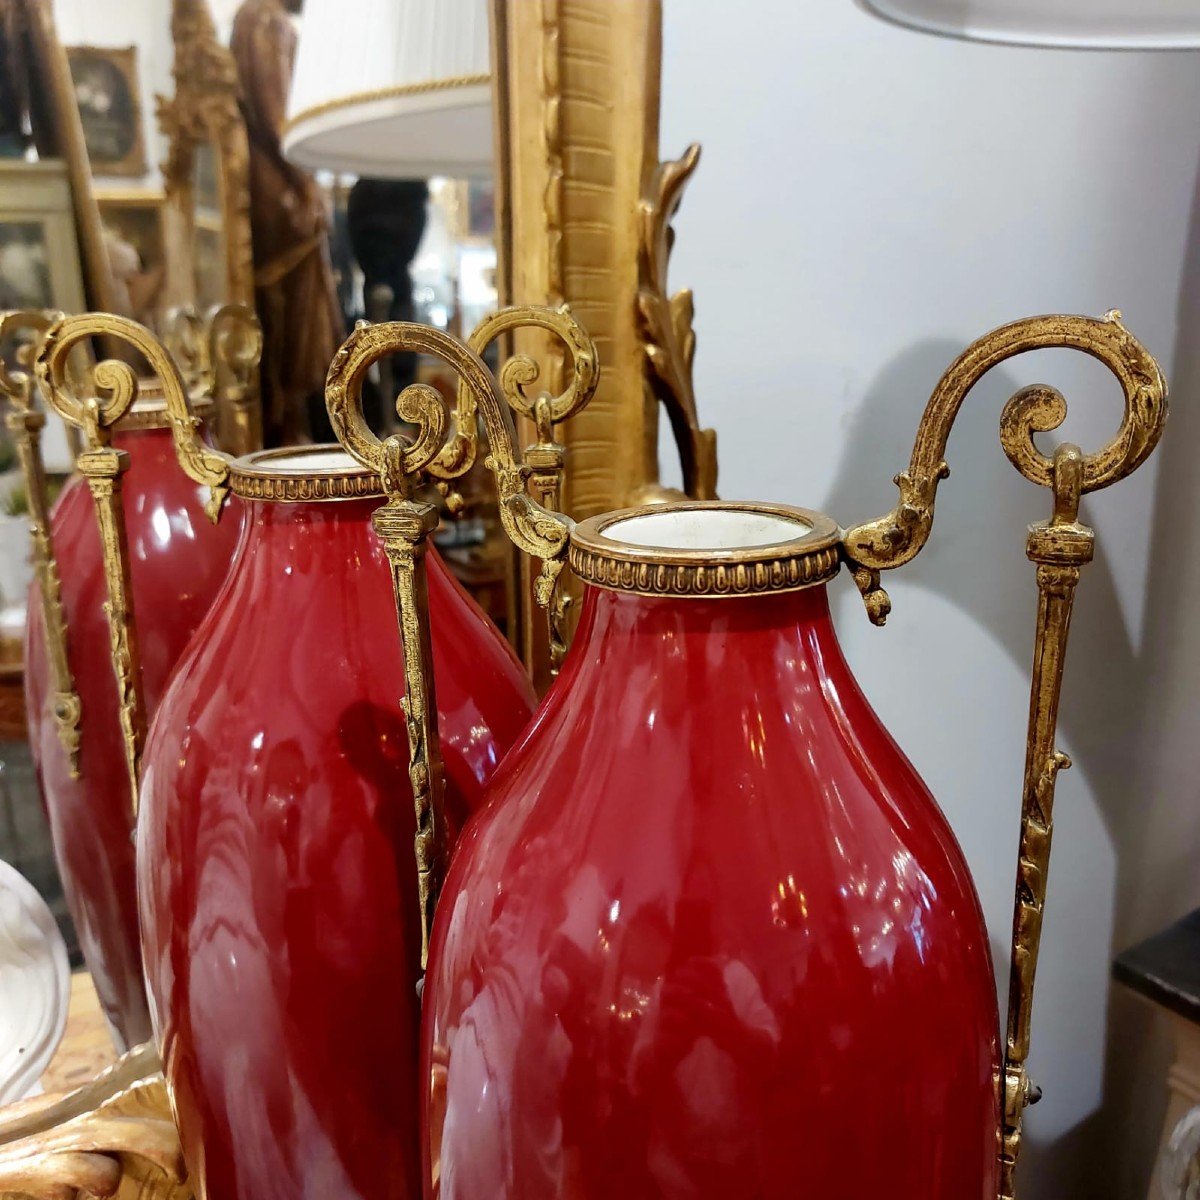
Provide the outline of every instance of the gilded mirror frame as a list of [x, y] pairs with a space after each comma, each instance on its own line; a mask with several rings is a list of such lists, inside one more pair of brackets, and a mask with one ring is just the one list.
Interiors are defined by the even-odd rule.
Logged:
[[254, 304], [254, 273], [250, 230], [249, 151], [246, 129], [239, 106], [236, 67], [231, 53], [219, 40], [207, 0], [172, 0], [171, 29], [174, 46], [174, 97], [156, 97], [158, 122], [169, 143], [167, 158], [162, 167], [166, 197], [168, 253], [167, 305], [203, 305], [196, 293], [193, 236], [197, 221], [197, 202], [194, 175], [199, 148], [210, 144], [214, 150], [218, 209], [224, 241], [224, 295], [210, 298], [211, 302]]
[[[692, 383], [694, 343], [691, 290], [668, 293], [667, 272], [673, 233], [670, 225], [700, 154], [698, 145], [687, 148], [678, 161], [660, 161], [659, 133], [662, 57], [662, 0], [491, 0], [495, 129], [498, 303], [566, 304], [598, 346], [602, 377], [590, 407], [557, 430], [568, 455], [560, 508], [574, 519], [684, 495], [697, 500], [716, 497], [716, 435], [700, 425]], [[549, 652], [542, 623], [532, 603], [526, 563], [513, 619], [518, 649], [540, 691], [549, 681]], [[544, 332], [520, 331], [512, 348], [552, 367], [538, 387], [561, 389], [561, 353]], [[659, 426], [665, 408], [680, 457], [684, 490], [663, 487], [659, 469]]]
[[[167, 309], [240, 305], [252, 310], [255, 302], [254, 269], [251, 239], [248, 136], [239, 104], [239, 88], [233, 55], [219, 40], [207, 0], [172, 0], [171, 29], [174, 46], [174, 97], [157, 97], [157, 117], [170, 146], [162, 168], [165, 194], [164, 231], [167, 270], [163, 296]], [[199, 295], [195, 238], [200, 215], [195, 180], [198, 153], [203, 146], [213, 147], [216, 216], [225, 257], [219, 295]], [[237, 410], [222, 404], [219, 415], [219, 439], [232, 453], [243, 454], [262, 446], [262, 431], [255, 370], [252, 399]]]

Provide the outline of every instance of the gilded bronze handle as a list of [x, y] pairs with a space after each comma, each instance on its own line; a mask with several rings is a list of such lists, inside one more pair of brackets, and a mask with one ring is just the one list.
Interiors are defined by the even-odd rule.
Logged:
[[1094, 532], [1077, 519], [1081, 495], [1116, 483], [1143, 463], [1159, 441], [1167, 414], [1167, 388], [1157, 361], [1125, 328], [1115, 310], [1101, 319], [1073, 316], [1046, 316], [1017, 321], [977, 340], [951, 365], [935, 388], [921, 421], [908, 471], [895, 478], [902, 498], [891, 514], [845, 531], [842, 547], [875, 624], [883, 624], [891, 605], [879, 583], [879, 572], [912, 560], [930, 536], [937, 483], [949, 473], [944, 456], [952, 423], [970, 389], [992, 366], [1027, 350], [1055, 347], [1081, 350], [1105, 363], [1120, 382], [1126, 403], [1117, 436], [1091, 456], [1068, 442], [1049, 457], [1037, 450], [1033, 435], [1059, 428], [1066, 415], [1066, 401], [1057, 390], [1039, 384], [1021, 389], [1005, 404], [1000, 423], [1001, 442], [1008, 458], [1025, 478], [1054, 491], [1053, 517], [1030, 527], [1026, 554], [1036, 566], [1039, 595], [1024, 776], [1012, 943], [1004, 1072], [999, 1084], [1002, 1125], [999, 1200], [1014, 1200], [1023, 1111], [1037, 1096], [1024, 1067], [1030, 1050], [1030, 1023], [1049, 864], [1056, 776], [1071, 761], [1054, 746], [1069, 624], [1081, 568], [1094, 557]]
[[[1081, 488], [1086, 493], [1110, 485], [1139, 467], [1157, 443], [1166, 414], [1166, 386], [1156, 360], [1122, 325], [1116, 309], [1100, 319], [1078, 316], [1045, 316], [1026, 319], [1001, 327], [976, 341], [949, 367], [933, 391], [920, 423], [909, 468], [895, 478], [901, 502], [885, 516], [846, 530], [843, 541], [845, 556], [853, 568], [873, 623], [883, 624], [891, 605], [879, 582], [879, 571], [903, 565], [917, 555], [930, 534], [938, 483], [950, 473], [944, 457], [952, 424], [968, 392], [988, 370], [1014, 355], [1041, 348], [1069, 348], [1085, 352], [1107, 365], [1123, 387], [1125, 406], [1121, 426], [1113, 440], [1098, 452], [1083, 458]], [[1064, 398], [1053, 388], [1037, 386], [1017, 392], [1004, 407], [1000, 428], [1002, 445], [1011, 462], [1030, 482], [1053, 487], [1054, 462], [1035, 447], [1034, 434], [1059, 428], [1067, 413]]]
[[[40, 434], [45, 425], [45, 415], [34, 407], [32, 377], [23, 370], [8, 370], [0, 360], [0, 389], [11, 405], [5, 421], [16, 445], [26, 489], [34, 570], [38, 585], [57, 734], [67, 756], [70, 777], [79, 778], [80, 724], [83, 710], [70, 667], [66, 623], [50, 524], [50, 508]], [[0, 314], [0, 343], [25, 336], [31, 358], [61, 313], [24, 311]]]
[[207, 446], [198, 435], [200, 423], [191, 411], [187, 388], [175, 361], [165, 347], [149, 330], [132, 320], [111, 314], [85, 314], [61, 320], [49, 331], [35, 367], [46, 396], [65, 421], [83, 431], [86, 451], [108, 446], [112, 428], [129, 411], [137, 397], [139, 386], [136, 374], [128, 364], [118, 360], [101, 361], [91, 372], [96, 397], [79, 398], [66, 371], [70, 351], [78, 344], [96, 335], [120, 340], [141, 353], [162, 385], [166, 414], [180, 466], [192, 481], [208, 487], [211, 495], [204, 510], [215, 524], [229, 492], [228, 481], [230, 456]]
[[396, 400], [398, 415], [419, 427], [415, 442], [407, 443], [397, 434], [382, 440], [368, 427], [361, 407], [361, 386], [369, 368], [379, 359], [398, 352], [430, 353], [450, 365], [471, 394], [470, 405], [482, 418], [489, 445], [488, 466], [496, 478], [501, 518], [507, 535], [522, 550], [544, 561], [539, 593], [548, 598], [568, 547], [570, 521], [541, 507], [524, 489], [529, 469], [519, 460], [511, 415], [500, 386], [477, 353], [447, 333], [417, 324], [399, 322], [357, 327], [335, 356], [326, 379], [326, 401], [332, 425], [341, 444], [355, 459], [380, 476], [387, 499], [372, 519], [390, 562], [405, 666], [406, 695], [403, 704], [410, 746], [410, 773], [417, 823], [416, 852], [422, 932], [421, 966], [426, 968], [433, 915], [446, 864], [444, 793], [429, 624], [425, 550], [438, 521], [437, 508], [414, 497], [417, 484], [454, 434], [439, 392], [423, 384], [410, 385]]
[[263, 348], [263, 333], [258, 317], [250, 305], [231, 303], [211, 308], [207, 318], [208, 360], [211, 365], [212, 395], [218, 407], [219, 422], [225, 442], [234, 455], [245, 455], [262, 446], [262, 420], [258, 374]]
[[[489, 345], [499, 337], [518, 328], [541, 328], [555, 335], [570, 356], [569, 383], [557, 397], [544, 391], [532, 396], [528, 390], [537, 380], [541, 369], [531, 357], [519, 354], [508, 360], [500, 370], [500, 383], [511, 410], [533, 422], [536, 440], [525, 447], [521, 458], [530, 471], [528, 485], [535, 499], [549, 511], [559, 511], [561, 487], [567, 448], [554, 438], [554, 427], [571, 418], [588, 404], [599, 382], [599, 368], [594, 343], [580, 325], [572, 318], [568, 304], [557, 308], [506, 308], [484, 318], [469, 337], [468, 344], [481, 358]], [[567, 651], [566, 614], [569, 599], [561, 587], [555, 587], [545, 603], [551, 671], [556, 676]], [[458, 412], [464, 411], [464, 389], [460, 387]]]
[[145, 328], [130, 320], [110, 314], [88, 314], [57, 319], [47, 331], [34, 368], [44, 396], [66, 421], [82, 430], [85, 448], [76, 461], [94, 497], [108, 592], [107, 614], [113, 665], [118, 687], [120, 720], [135, 814], [146, 723], [131, 583], [130, 564], [122, 504], [122, 477], [128, 466], [128, 454], [111, 446], [112, 429], [133, 405], [140, 388], [136, 373], [126, 362], [104, 360], [94, 367], [90, 381], [97, 395], [80, 397], [68, 376], [68, 361], [74, 347], [97, 335], [125, 343], [142, 354], [161, 383], [177, 457], [187, 476], [211, 489], [206, 511], [215, 522], [228, 491], [228, 457], [206, 447], [197, 434], [198, 423], [191, 413], [186, 387], [176, 364], [162, 344]]
[[[499, 374], [500, 389], [511, 410], [534, 421], [540, 443], [553, 445], [552, 428], [575, 415], [588, 403], [598, 382], [598, 366], [594, 343], [572, 316], [568, 305], [556, 309], [519, 306], [502, 309], [485, 317], [469, 335], [467, 345], [480, 359], [491, 342], [520, 328], [540, 328], [558, 337], [570, 358], [569, 379], [563, 391], [555, 397], [544, 392], [532, 397], [528, 391], [542, 373], [538, 363], [527, 355], [517, 354], [504, 363]], [[460, 379], [457, 391], [453, 433], [427, 470], [436, 479], [449, 480], [461, 477], [474, 464], [477, 445], [477, 403], [471, 387]], [[562, 466], [561, 452], [553, 463], [540, 464], [532, 446], [524, 454], [535, 496], [546, 506], [557, 510], [557, 495]]]
[[175, 307], [169, 310], [163, 323], [162, 342], [175, 361], [190, 393], [194, 390], [210, 392], [213, 386], [211, 353], [205, 323], [191, 304]]

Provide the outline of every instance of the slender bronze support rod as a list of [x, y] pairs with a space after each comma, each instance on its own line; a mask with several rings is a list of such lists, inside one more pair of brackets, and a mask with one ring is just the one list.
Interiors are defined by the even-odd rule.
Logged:
[[[422, 939], [420, 963], [422, 971], [427, 968], [433, 917], [449, 855], [444, 816], [444, 770], [436, 728], [436, 696], [429, 617], [426, 554], [429, 535], [438, 528], [437, 507], [394, 494], [373, 516], [373, 523], [390, 563], [399, 626], [404, 649], [405, 695], [401, 701], [409, 742], [409, 774], [413, 793], [416, 822], [415, 850]], [[398, 459], [402, 451], [398, 439], [389, 438], [384, 451]]]
[[[34, 572], [37, 582], [57, 733], [67, 758], [70, 777], [79, 779], [82, 707], [70, 666], [65, 616], [50, 524], [50, 508], [41, 441], [46, 416], [34, 408], [33, 377], [24, 371], [7, 371], [0, 362], [0, 390], [11, 403], [5, 422], [15, 442], [27, 495]], [[27, 339], [30, 358], [35, 355], [46, 333], [62, 314], [47, 312], [12, 312], [0, 316], [0, 340]]]
[[1032, 1006], [1051, 849], [1054, 793], [1058, 772], [1071, 766], [1069, 758], [1054, 746], [1072, 607], [1081, 570], [1094, 556], [1094, 531], [1078, 522], [1083, 456], [1077, 445], [1062, 444], [1054, 456], [1055, 513], [1050, 520], [1030, 527], [1026, 554], [1037, 567], [1038, 603], [1022, 803], [1021, 828], [1013, 926], [1004, 1075], [1000, 1200], [1015, 1200], [1015, 1170], [1020, 1148], [1023, 1109], [1040, 1095], [1026, 1075], [1025, 1064], [1029, 1054]]
[[122, 500], [122, 478], [129, 466], [128, 454], [110, 445], [114, 428], [134, 404], [141, 387], [130, 365], [117, 359], [99, 362], [90, 375], [95, 395], [80, 397], [67, 369], [72, 349], [94, 337], [105, 337], [138, 350], [161, 385], [167, 417], [180, 466], [192, 480], [210, 487], [207, 515], [216, 522], [228, 492], [228, 457], [207, 447], [198, 435], [198, 422], [191, 412], [187, 390], [173, 357], [152, 333], [133, 321], [110, 314], [87, 314], [57, 319], [47, 331], [34, 367], [44, 395], [66, 422], [82, 431], [85, 448], [76, 461], [93, 497], [100, 536], [108, 600], [104, 606], [109, 628], [112, 661], [118, 692], [119, 714], [133, 810], [136, 815], [146, 720], [128, 549]]
[[[447, 853], [443, 777], [432, 659], [425, 561], [426, 540], [437, 525], [437, 510], [415, 498], [421, 479], [453, 480], [468, 468], [476, 452], [478, 423], [481, 418], [489, 448], [486, 464], [496, 480], [502, 526], [517, 548], [543, 561], [536, 594], [543, 605], [549, 604], [567, 552], [570, 520], [548, 510], [526, 492], [531, 470], [518, 454], [511, 412], [520, 384], [531, 382], [539, 372], [530, 359], [509, 360], [497, 381], [474, 348], [439, 330], [411, 323], [395, 322], [372, 326], [361, 324], [337, 352], [326, 379], [326, 399], [331, 423], [340, 443], [354, 458], [379, 475], [387, 500], [372, 518], [390, 563], [405, 666], [406, 695], [403, 704], [410, 744], [410, 767], [417, 826], [415, 847], [422, 932], [421, 970], [426, 970], [435, 907], [444, 876]], [[395, 435], [382, 441], [367, 425], [361, 405], [361, 386], [368, 370], [379, 359], [403, 351], [435, 355], [453, 369], [460, 380], [453, 422], [438, 391], [421, 383], [409, 386], [397, 399], [397, 415], [417, 426], [416, 440], [408, 445]], [[569, 315], [559, 310], [521, 308], [501, 311], [473, 333], [471, 340], [485, 346], [497, 332], [526, 323], [559, 330], [575, 346], [579, 395], [569, 401], [577, 408], [587, 401], [595, 384], [594, 354], [590, 342]]]
[[1002, 327], [973, 343], [948, 369], [932, 393], [918, 429], [909, 469], [896, 477], [901, 501], [888, 515], [845, 531], [842, 548], [874, 624], [884, 624], [891, 602], [880, 584], [880, 571], [906, 564], [922, 549], [931, 531], [937, 485], [950, 474], [945, 458], [949, 432], [968, 392], [991, 367], [1024, 351], [1052, 347], [1077, 349], [1102, 361], [1120, 381], [1126, 406], [1117, 435], [1098, 452], [1086, 456], [1076, 445], [1064, 444], [1049, 458], [1035, 444], [1034, 435], [1059, 428], [1066, 415], [1066, 401], [1053, 387], [1028, 386], [1011, 397], [1001, 414], [1000, 435], [1005, 454], [1027, 480], [1054, 489], [1054, 516], [1030, 528], [1026, 554], [1036, 564], [1039, 595], [1023, 790], [1004, 1065], [997, 1098], [1002, 1120], [998, 1200], [1015, 1200], [1015, 1169], [1019, 1157], [1023, 1109], [1040, 1095], [1027, 1076], [1032, 1005], [1048, 873], [1056, 776], [1071, 763], [1054, 745], [1069, 624], [1081, 567], [1093, 559], [1095, 533], [1077, 520], [1081, 495], [1121, 480], [1142, 464], [1158, 443], [1167, 414], [1167, 388], [1156, 360], [1125, 328], [1116, 310], [1099, 319], [1076, 316], [1037, 316]]

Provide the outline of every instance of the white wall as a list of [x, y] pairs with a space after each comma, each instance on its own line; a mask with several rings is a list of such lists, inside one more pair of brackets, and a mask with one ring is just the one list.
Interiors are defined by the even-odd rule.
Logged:
[[[1163, 1033], [1149, 1009], [1107, 983], [1112, 955], [1199, 903], [1200, 636], [1191, 612], [1200, 587], [1200, 477], [1189, 460], [1200, 439], [1200, 216], [1193, 212], [1200, 145], [1200, 56], [1061, 52], [973, 45], [923, 36], [877, 22], [847, 0], [666, 0], [662, 137], [664, 155], [699, 139], [705, 152], [678, 219], [672, 284], [696, 289], [698, 394], [704, 420], [719, 431], [722, 494], [823, 506], [845, 524], [879, 514], [894, 503], [890, 477], [906, 463], [922, 405], [944, 366], [973, 338], [1008, 319], [1056, 310], [1100, 314], [1113, 305], [1164, 364], [1172, 383], [1173, 415], [1162, 449], [1138, 476], [1084, 502], [1100, 547], [1080, 589], [1059, 739], [1077, 765], [1059, 779], [1057, 825], [1031, 1065], [1047, 1096], [1029, 1115], [1022, 1195], [1029, 1200], [1144, 1196], [1162, 1110]], [[998, 448], [997, 422], [1004, 399], [1027, 382], [1055, 383], [1073, 406], [1063, 435], [1094, 449], [1116, 429], [1120, 393], [1100, 367], [1078, 355], [1047, 352], [1003, 365], [971, 394], [953, 438], [932, 541], [917, 562], [887, 580], [896, 607], [885, 631], [869, 627], [849, 581], [839, 588], [838, 629], [867, 691], [948, 812], [975, 872], [999, 961], [1007, 959], [1035, 588], [1024, 550], [1024, 525], [1049, 513], [1049, 496], [1015, 474]]]
[[148, 171], [146, 179], [96, 177], [98, 185], [128, 188], [160, 183], [159, 166], [166, 154], [166, 146], [157, 128], [155, 94], [170, 96], [175, 91], [172, 79], [173, 47], [169, 29], [170, 7], [168, 0], [55, 0], [54, 11], [60, 40], [65, 45], [87, 45], [101, 47], [137, 46], [139, 72], [142, 84], [140, 97]]

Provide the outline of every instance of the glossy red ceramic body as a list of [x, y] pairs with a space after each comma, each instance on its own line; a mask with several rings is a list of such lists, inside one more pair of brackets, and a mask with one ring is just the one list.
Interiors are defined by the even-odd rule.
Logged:
[[648, 598], [590, 589], [566, 669], [489, 790], [489, 803], [461, 838], [440, 905], [425, 1005], [423, 1061], [430, 1194], [453, 1200], [993, 1200], [996, 1195], [998, 1026], [992, 970], [981, 911], [963, 857], [940, 810], [861, 695], [836, 643], [823, 586], [792, 594], [719, 600]]
[[[412, 795], [407, 773], [407, 735], [398, 703], [405, 685], [389, 567], [368, 519], [380, 500], [251, 504], [230, 580], [185, 658], [151, 731], [145, 758], [139, 838], [139, 875], [144, 954], [156, 1030], [184, 1150], [194, 1180], [207, 1200], [404, 1200], [419, 1195], [416, 1063], [419, 959]], [[430, 552], [429, 585], [438, 702], [451, 809], [461, 821], [532, 713], [535, 701], [526, 676], [502, 637]]]
[[[120, 727], [107, 621], [103, 609], [107, 594], [95, 509], [86, 481], [76, 476], [68, 482], [54, 507], [51, 524], [68, 633], [69, 658], [81, 704], [80, 779], [72, 779], [54, 720], [41, 608], [35, 583], [29, 597], [25, 655], [25, 685], [30, 741], [50, 822], [55, 853], [71, 915], [105, 1015], [121, 1045], [128, 1046], [150, 1039], [150, 1028], [139, 949], [135, 889], [132, 800]], [[153, 714], [174, 666], [220, 587], [236, 545], [240, 504], [233, 500], [215, 527], [203, 511], [208, 492], [181, 473], [168, 430], [139, 430], [115, 434], [114, 444], [129, 453], [130, 464], [123, 483], [134, 605], [148, 713]]]

